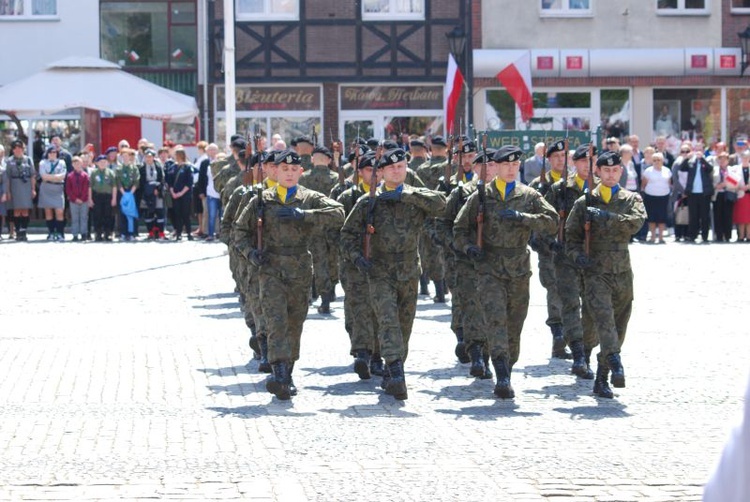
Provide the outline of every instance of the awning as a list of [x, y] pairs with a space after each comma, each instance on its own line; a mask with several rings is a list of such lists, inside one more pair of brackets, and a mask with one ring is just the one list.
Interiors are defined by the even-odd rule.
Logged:
[[47, 115], [74, 108], [86, 108], [108, 112], [112, 114], [137, 116], [142, 118], [179, 123], [192, 123], [198, 115], [199, 111], [194, 98], [162, 87], [120, 70], [120, 65], [96, 58], [67, 58], [50, 65], [47, 69], [25, 78], [0, 87], [0, 109], [13, 113], [18, 116], [32, 116]]

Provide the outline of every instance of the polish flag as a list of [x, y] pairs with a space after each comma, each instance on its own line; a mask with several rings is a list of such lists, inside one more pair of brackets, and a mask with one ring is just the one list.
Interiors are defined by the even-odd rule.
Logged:
[[183, 55], [183, 51], [179, 48], [172, 52], [172, 56], [174, 59], [178, 59]]
[[128, 58], [133, 62], [135, 62], [139, 60], [140, 58], [140, 56], [133, 50], [132, 50], [128, 52]]
[[454, 122], [455, 116], [456, 106], [458, 102], [464, 82], [464, 78], [452, 54], [448, 55], [448, 64], [445, 93], [444, 91], [445, 129], [448, 132]]
[[514, 100], [521, 111], [522, 119], [525, 123], [533, 117], [533, 105], [531, 75], [531, 61], [529, 52], [525, 51], [523, 55], [513, 62], [507, 65], [497, 74], [497, 78]]

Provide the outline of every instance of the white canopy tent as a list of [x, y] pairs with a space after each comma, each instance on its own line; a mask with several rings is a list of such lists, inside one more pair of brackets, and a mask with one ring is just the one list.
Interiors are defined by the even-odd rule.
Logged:
[[35, 116], [48, 115], [75, 108], [87, 108], [120, 115], [130, 115], [148, 119], [179, 123], [192, 123], [200, 112], [193, 97], [172, 91], [125, 72], [117, 64], [96, 58], [72, 57], [53, 63], [44, 70], [25, 78], [0, 87], [0, 109], [21, 116]]

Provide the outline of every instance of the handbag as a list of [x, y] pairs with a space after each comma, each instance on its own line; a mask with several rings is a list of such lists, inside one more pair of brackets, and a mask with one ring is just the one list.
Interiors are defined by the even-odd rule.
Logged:
[[689, 213], [687, 205], [680, 205], [675, 209], [674, 220], [675, 225], [689, 225]]
[[733, 191], [726, 190], [724, 193], [725, 193], [725, 201], [729, 202], [733, 202], [737, 200], [737, 193]]

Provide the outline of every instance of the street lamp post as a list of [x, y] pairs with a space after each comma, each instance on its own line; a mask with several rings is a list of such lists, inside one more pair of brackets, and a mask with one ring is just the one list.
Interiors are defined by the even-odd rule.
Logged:
[[743, 76], [748, 66], [750, 65], [748, 61], [748, 54], [750, 47], [750, 25], [748, 25], [744, 31], [737, 33], [740, 40], [741, 48], [741, 72], [740, 76]]
[[467, 33], [462, 26], [455, 26], [450, 32], [446, 33], [446, 38], [448, 39], [449, 49], [464, 77], [466, 88], [467, 98], [466, 102], [467, 124], [468, 128], [473, 127], [473, 74], [471, 53], [472, 49], [470, 41], [472, 36], [467, 36]]

